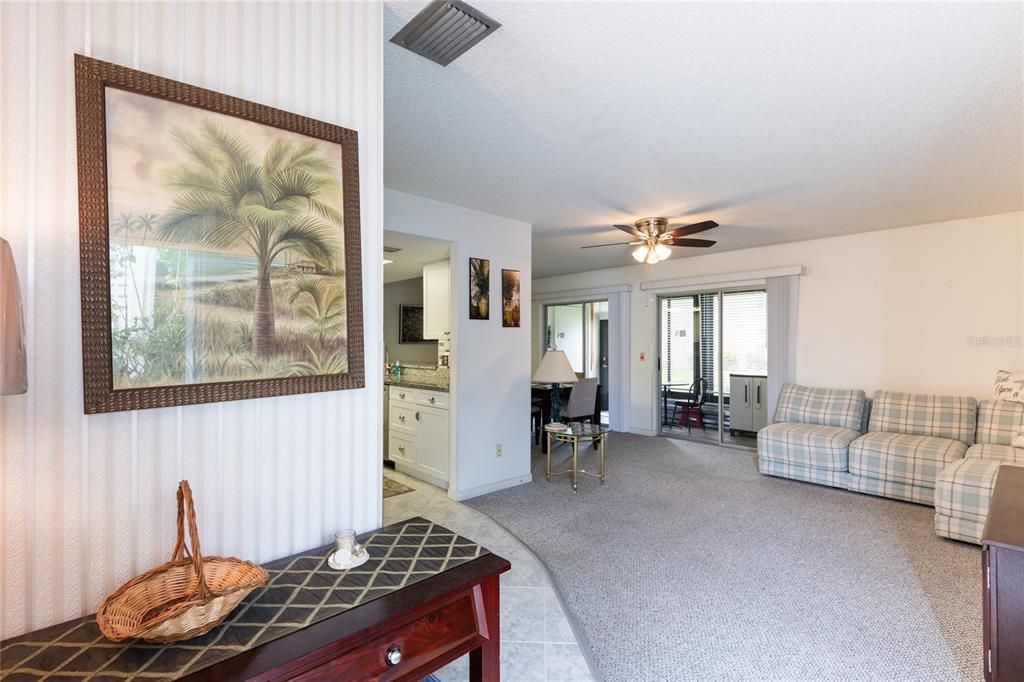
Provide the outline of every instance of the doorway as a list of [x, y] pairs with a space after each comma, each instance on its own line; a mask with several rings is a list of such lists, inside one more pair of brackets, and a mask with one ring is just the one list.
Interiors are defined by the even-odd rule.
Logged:
[[384, 284], [381, 298], [384, 375], [376, 379], [384, 383], [383, 423], [384, 499], [389, 500], [409, 492], [431, 486], [446, 492], [450, 489], [454, 468], [454, 406], [449, 394], [451, 373], [457, 364], [453, 349], [453, 303], [450, 269], [452, 243], [412, 234], [384, 230]]
[[598, 398], [601, 424], [609, 425], [610, 357], [609, 334], [609, 305], [607, 300], [573, 303], [553, 304], [544, 306], [544, 350], [561, 350], [565, 353], [575, 374], [580, 378], [598, 378], [599, 392]]
[[767, 424], [767, 303], [765, 289], [725, 290], [721, 289], [659, 297], [659, 399], [658, 403], [660, 434], [716, 444], [748, 448], [756, 448], [756, 432]]

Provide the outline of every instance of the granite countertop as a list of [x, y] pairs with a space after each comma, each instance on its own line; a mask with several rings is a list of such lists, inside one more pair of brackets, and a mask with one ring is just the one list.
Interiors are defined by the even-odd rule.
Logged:
[[440, 386], [427, 383], [401, 380], [397, 381], [389, 380], [385, 380], [385, 386], [395, 386], [405, 388], [427, 390], [449, 393], [449, 386]]

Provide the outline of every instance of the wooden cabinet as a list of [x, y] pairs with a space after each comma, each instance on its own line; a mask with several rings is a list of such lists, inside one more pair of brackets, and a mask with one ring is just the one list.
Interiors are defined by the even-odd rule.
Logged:
[[450, 454], [449, 397], [446, 392], [407, 388], [393, 385], [388, 387], [389, 395], [389, 424], [388, 455], [399, 470], [443, 488], [448, 487]]
[[446, 260], [423, 265], [423, 302], [424, 312], [423, 339], [445, 340], [450, 330], [450, 312], [451, 306], [450, 283], [450, 262]]
[[999, 468], [982, 538], [984, 633], [984, 656], [983, 663], [986, 680], [992, 682], [1024, 680], [1024, 467], [1005, 465]]
[[334, 546], [318, 547], [266, 564], [271, 581], [266, 590], [256, 590], [236, 612], [207, 636], [154, 647], [135, 639], [117, 643], [103, 640], [93, 614], [0, 642], [0, 680], [85, 679], [283, 682], [289, 680], [336, 682], [416, 682], [463, 655], [469, 655], [469, 679], [478, 682], [500, 682], [500, 576], [511, 568], [509, 561], [464, 538], [455, 547], [438, 555], [437, 547], [450, 547], [454, 532], [418, 516], [359, 537], [372, 558], [368, 568], [343, 572], [332, 571], [322, 560]]
[[767, 377], [763, 375], [751, 375], [731, 374], [730, 379], [730, 431], [738, 431], [755, 432], [768, 425], [767, 402]]

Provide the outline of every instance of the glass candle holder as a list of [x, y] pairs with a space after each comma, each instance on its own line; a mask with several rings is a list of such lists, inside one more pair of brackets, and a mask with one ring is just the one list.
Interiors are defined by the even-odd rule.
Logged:
[[356, 548], [356, 531], [351, 529], [346, 529], [335, 533], [335, 551], [339, 553], [342, 557], [355, 554]]

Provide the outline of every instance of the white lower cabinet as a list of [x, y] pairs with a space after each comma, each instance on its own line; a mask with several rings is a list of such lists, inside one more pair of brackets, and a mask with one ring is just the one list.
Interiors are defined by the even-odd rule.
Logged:
[[395, 462], [398, 470], [447, 490], [449, 477], [450, 431], [449, 426], [448, 393], [394, 386], [389, 386], [389, 458]]

